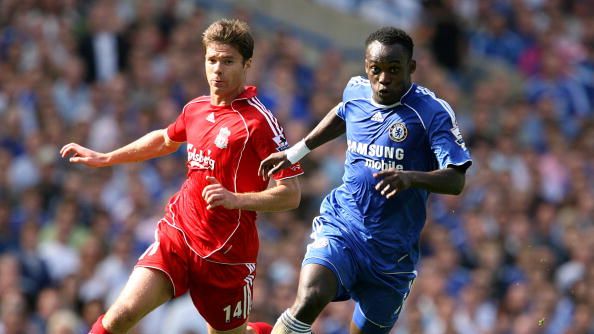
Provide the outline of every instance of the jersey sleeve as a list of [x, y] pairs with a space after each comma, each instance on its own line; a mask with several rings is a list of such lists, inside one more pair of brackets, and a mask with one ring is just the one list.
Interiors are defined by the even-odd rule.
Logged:
[[435, 155], [440, 169], [446, 168], [449, 166], [458, 166], [468, 168], [472, 163], [470, 153], [464, 142], [461, 132], [456, 121], [454, 113], [450, 106], [444, 101], [442, 107], [437, 110], [430, 124], [428, 131], [431, 148]]
[[[262, 114], [262, 119], [256, 123], [257, 128], [253, 130], [252, 134], [254, 138], [253, 145], [256, 152], [261, 161], [266, 158], [271, 154], [277, 152], [282, 151], [288, 148], [289, 144], [284, 134], [284, 130], [280, 126], [276, 118], [268, 111], [264, 111]], [[292, 177], [303, 174], [303, 172], [300, 163], [296, 163], [291, 166], [282, 170], [272, 176], [275, 180], [279, 180]]]
[[187, 141], [186, 133], [185, 114], [185, 108], [174, 122], [167, 126], [167, 136], [172, 140], [176, 142], [183, 142]]
[[346, 120], [345, 104], [344, 102], [340, 102], [338, 106], [338, 108], [336, 112], [337, 116], [344, 120]]
[[346, 120], [346, 106], [348, 102], [352, 100], [359, 99], [367, 98], [371, 96], [371, 90], [369, 80], [361, 76], [356, 76], [351, 78], [345, 87], [343, 91], [342, 102], [341, 102], [337, 111], [337, 114], [341, 119]]

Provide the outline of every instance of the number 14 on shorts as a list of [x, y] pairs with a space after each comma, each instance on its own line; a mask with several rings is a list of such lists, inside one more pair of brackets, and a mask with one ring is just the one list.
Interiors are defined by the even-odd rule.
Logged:
[[[251, 311], [252, 306], [251, 289], [247, 284], [244, 288], [244, 297], [243, 301], [241, 300], [236, 303], [232, 304], [226, 306], [222, 309], [225, 314], [225, 322], [227, 323], [231, 322], [231, 317], [237, 318], [241, 318], [246, 319]], [[231, 312], [233, 308], [233, 313]]]

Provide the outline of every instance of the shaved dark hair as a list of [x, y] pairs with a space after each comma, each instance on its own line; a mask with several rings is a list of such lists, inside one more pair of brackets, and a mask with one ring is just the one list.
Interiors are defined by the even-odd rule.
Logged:
[[401, 44], [408, 53], [410, 60], [413, 54], [414, 44], [412, 39], [404, 30], [393, 27], [383, 27], [370, 34], [367, 38], [365, 42], [365, 46], [366, 48], [375, 41], [377, 41], [384, 45], [388, 45]]

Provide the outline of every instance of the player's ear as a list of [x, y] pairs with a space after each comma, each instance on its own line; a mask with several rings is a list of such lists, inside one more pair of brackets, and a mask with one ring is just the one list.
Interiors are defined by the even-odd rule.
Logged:
[[411, 58], [409, 66], [410, 74], [414, 73], [416, 69], [416, 62], [413, 58], [412, 60]]
[[246, 70], [250, 68], [252, 63], [252, 58], [250, 58], [244, 61], [244, 67]]

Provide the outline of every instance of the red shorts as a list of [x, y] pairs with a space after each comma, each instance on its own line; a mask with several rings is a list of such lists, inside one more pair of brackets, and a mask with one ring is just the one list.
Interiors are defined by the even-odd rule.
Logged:
[[228, 265], [207, 261], [199, 256], [189, 248], [181, 231], [161, 220], [155, 232], [155, 241], [138, 260], [137, 266], [157, 269], [165, 273], [172, 282], [174, 289], [174, 297], [178, 297], [189, 291], [194, 305], [210, 326], [219, 331], [226, 331], [240, 326], [246, 322], [252, 307], [253, 283], [256, 273], [254, 264], [246, 264]]

